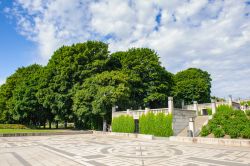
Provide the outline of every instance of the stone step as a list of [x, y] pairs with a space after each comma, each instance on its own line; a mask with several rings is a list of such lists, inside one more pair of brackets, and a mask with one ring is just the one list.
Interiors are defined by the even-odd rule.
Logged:
[[[210, 116], [197, 116], [195, 119], [195, 128], [196, 136], [198, 135], [203, 125], [206, 125], [207, 121], [208, 123], [209, 117]], [[187, 135], [187, 133], [189, 126], [188, 126], [182, 130], [177, 136], [179, 136], [186, 137]]]

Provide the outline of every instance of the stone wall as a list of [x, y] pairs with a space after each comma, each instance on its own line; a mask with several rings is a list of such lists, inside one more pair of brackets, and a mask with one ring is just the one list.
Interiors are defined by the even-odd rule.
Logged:
[[175, 136], [179, 134], [182, 130], [188, 126], [190, 116], [191, 117], [196, 117], [196, 111], [192, 110], [178, 109], [174, 108], [173, 115], [173, 128], [174, 134]]

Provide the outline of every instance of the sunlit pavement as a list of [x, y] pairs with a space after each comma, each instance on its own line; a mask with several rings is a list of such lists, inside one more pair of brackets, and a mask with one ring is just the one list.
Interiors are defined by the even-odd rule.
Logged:
[[147, 165], [150, 166], [155, 165], [159, 166], [168, 165], [175, 165], [194, 166], [198, 165], [207, 166], [229, 165], [236, 166], [250, 166], [250, 148], [234, 147], [227, 147], [211, 145], [191, 144], [183, 144], [171, 142], [163, 140], [149, 140], [126, 138], [117, 137], [99, 136], [88, 134], [80, 134], [78, 135], [68, 135], [46, 136], [22, 137], [0, 137], [0, 166], [18, 166], [23, 165], [28, 166], [32, 165], [41, 166], [63, 165], [68, 166], [70, 165], [75, 166], [79, 165], [94, 166], [113, 166], [111, 165], [122, 166]]

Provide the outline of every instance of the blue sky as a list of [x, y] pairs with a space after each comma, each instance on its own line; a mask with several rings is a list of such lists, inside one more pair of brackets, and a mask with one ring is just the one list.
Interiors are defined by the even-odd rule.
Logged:
[[28, 41], [25, 37], [20, 35], [16, 30], [15, 22], [7, 18], [3, 11], [6, 6], [10, 6], [11, 5], [10, 1], [3, 1], [0, 5], [0, 36], [0, 51], [1, 49], [0, 56], [0, 83], [1, 83], [5, 80], [7, 76], [11, 75], [18, 67], [25, 66], [31, 63], [34, 55], [33, 55], [35, 50], [34, 43], [30, 41]]
[[175, 73], [190, 67], [195, 67], [203, 69], [207, 71], [211, 74], [213, 80], [212, 85], [212, 94], [221, 97], [226, 97], [231, 94], [235, 97], [250, 98], [250, 90], [249, 86], [250, 82], [250, 53], [250, 0], [195, 0], [179, 1], [171, 0], [167, 1], [157, 0], [138, 0], [134, 1], [128, 0], [101, 0], [97, 1], [87, 0], [15, 0], [11, 1], [7, 0], [0, 0], [0, 68], [0, 84], [19, 67], [28, 65], [33, 63], [46, 64], [48, 60], [56, 49], [61, 46], [88, 40], [101, 40], [108, 43], [111, 51], [121, 51], [133, 47], [148, 47], [156, 50], [160, 57], [162, 64], [169, 71]]

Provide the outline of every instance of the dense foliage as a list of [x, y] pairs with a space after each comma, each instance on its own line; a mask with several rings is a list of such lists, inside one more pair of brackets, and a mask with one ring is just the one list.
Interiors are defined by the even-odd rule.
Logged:
[[[158, 56], [155, 51], [147, 48], [133, 48], [123, 52], [116, 52], [111, 54], [108, 49], [108, 45], [102, 42], [94, 41], [89, 41], [84, 43], [75, 44], [71, 46], [64, 46], [55, 51], [51, 58], [46, 66], [41, 66], [36, 64], [17, 69], [16, 72], [7, 78], [6, 83], [0, 86], [0, 123], [13, 123], [24, 124], [30, 126], [39, 126], [44, 125], [48, 122], [50, 127], [52, 122], [56, 123], [57, 127], [59, 122], [64, 123], [66, 128], [68, 122], [75, 123], [76, 128], [89, 129], [98, 129], [102, 128], [102, 121], [106, 119], [109, 124], [111, 123], [111, 107], [115, 105], [119, 106], [120, 111], [128, 108], [137, 109], [141, 107], [159, 108], [167, 106], [167, 97], [173, 94], [179, 98], [183, 98], [188, 101], [201, 97], [203, 102], [208, 100], [210, 93], [210, 83], [211, 79], [207, 73], [198, 69], [189, 69], [180, 73], [175, 76], [166, 70], [161, 64]], [[192, 82], [192, 89], [186, 86], [185, 81], [187, 77], [191, 77], [188, 80]], [[190, 97], [188, 94], [194, 94]]]
[[150, 112], [146, 114], [143, 114], [139, 119], [139, 132], [142, 134], [150, 134], [156, 136], [163, 136], [168, 137], [173, 135], [172, 124], [172, 115], [167, 115], [163, 113], [153, 114], [155, 113]]
[[213, 133], [215, 137], [223, 137], [224, 135], [228, 135], [232, 138], [236, 138], [241, 137], [246, 138], [250, 138], [250, 118], [246, 116], [244, 112], [239, 110], [235, 110], [231, 107], [224, 105], [222, 105], [218, 107], [217, 112], [213, 115], [213, 119], [209, 121], [207, 126], [203, 126], [201, 133], [201, 136], [206, 136], [210, 134], [211, 133]]
[[121, 115], [121, 116], [113, 118], [112, 123], [112, 131], [115, 132], [133, 133], [134, 133], [135, 129], [135, 125], [133, 117], [128, 115]]
[[199, 103], [206, 103], [210, 102], [211, 84], [211, 80], [210, 76], [207, 72], [200, 69], [193, 68], [189, 68], [189, 69], [179, 72], [174, 76], [175, 85], [173, 89], [173, 96], [175, 97], [176, 101], [184, 100], [186, 104], [190, 104], [194, 101], [196, 101]]

